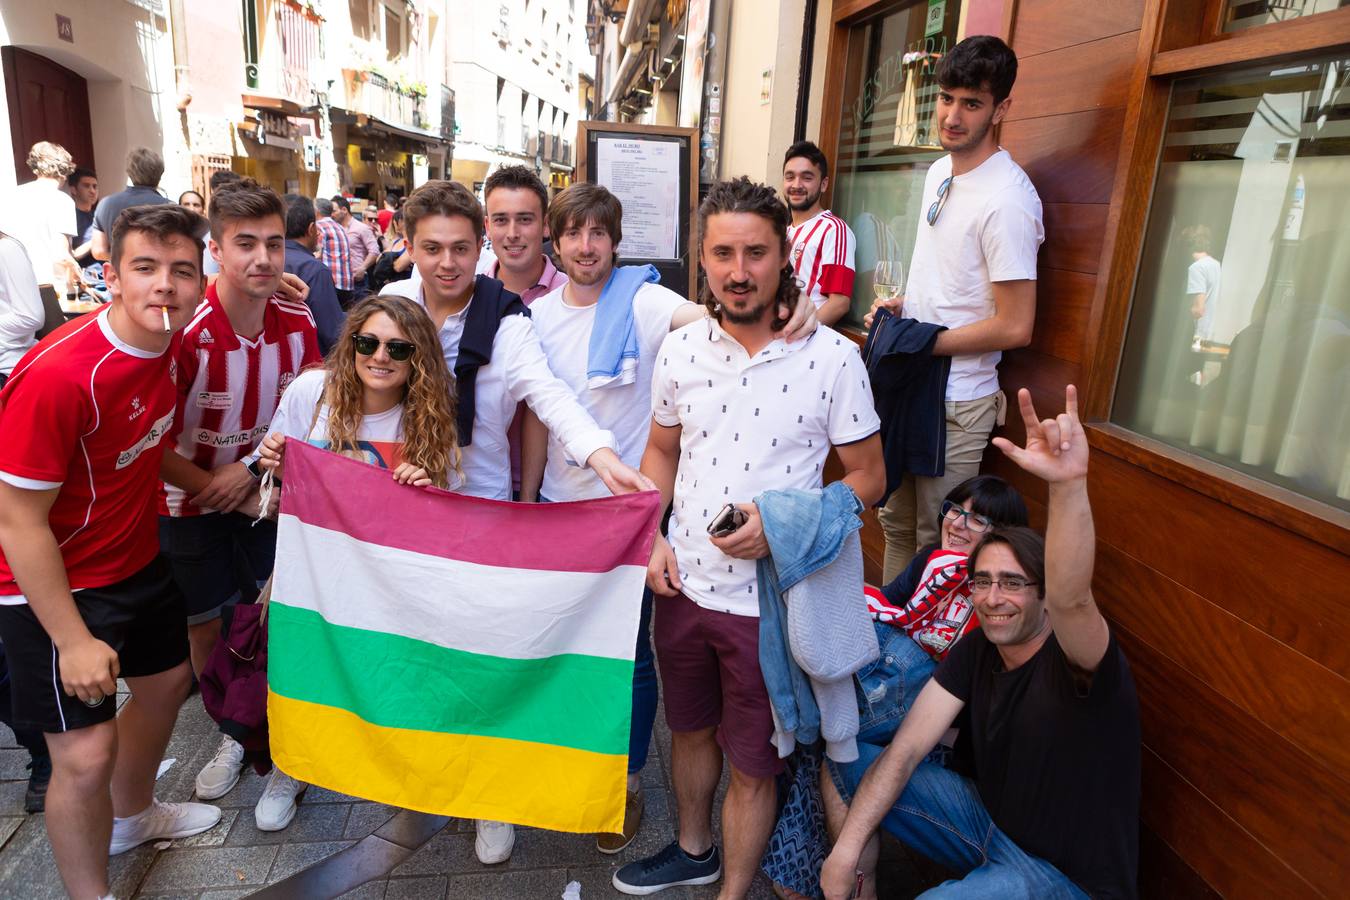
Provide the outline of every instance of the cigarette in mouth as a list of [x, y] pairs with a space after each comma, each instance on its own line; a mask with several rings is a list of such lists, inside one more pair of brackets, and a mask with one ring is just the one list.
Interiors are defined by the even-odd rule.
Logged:
[[161, 310], [164, 329], [164, 333], [171, 333], [172, 330], [167, 306], [162, 306]]

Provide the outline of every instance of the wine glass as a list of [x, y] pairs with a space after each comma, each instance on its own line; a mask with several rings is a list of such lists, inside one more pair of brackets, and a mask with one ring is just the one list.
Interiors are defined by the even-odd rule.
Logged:
[[[877, 261], [873, 275], [873, 288], [876, 298], [881, 301], [890, 301], [903, 297], [905, 285], [905, 267], [903, 261], [896, 259], [889, 259]], [[893, 315], [900, 316], [902, 311], [899, 305], [888, 311]]]

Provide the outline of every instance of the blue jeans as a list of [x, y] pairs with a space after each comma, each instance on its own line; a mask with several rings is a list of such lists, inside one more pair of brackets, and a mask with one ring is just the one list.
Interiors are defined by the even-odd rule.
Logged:
[[653, 592], [644, 587], [640, 622], [635, 650], [628, 769], [629, 774], [635, 774], [643, 768], [647, 759], [658, 702], [658, 683], [650, 637], [650, 628], [653, 604]]
[[[930, 900], [958, 898], [973, 900], [1087, 900], [1087, 895], [1050, 863], [1023, 851], [993, 823], [972, 781], [938, 765], [924, 761], [916, 769], [900, 797], [883, 820], [882, 827], [908, 846], [964, 877], [945, 882], [919, 896]], [[861, 776], [850, 778], [831, 762], [830, 771], [843, 797], [851, 798]], [[870, 744], [860, 744], [862, 771], [881, 754], [883, 748]]]

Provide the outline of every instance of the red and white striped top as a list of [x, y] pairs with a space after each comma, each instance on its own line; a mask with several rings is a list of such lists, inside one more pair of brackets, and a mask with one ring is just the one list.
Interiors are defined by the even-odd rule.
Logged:
[[[321, 362], [314, 321], [307, 307], [274, 296], [268, 301], [262, 333], [253, 342], [237, 335], [219, 299], [213, 284], [194, 318], [184, 330], [178, 354], [178, 396], [176, 413], [168, 447], [207, 471], [248, 457], [266, 435], [283, 391], [305, 367]], [[197, 507], [182, 490], [166, 483], [160, 488], [160, 515], [193, 516], [211, 511]]]
[[791, 247], [791, 262], [800, 285], [817, 306], [822, 305], [830, 294], [852, 295], [855, 272], [856, 239], [846, 223], [828, 210], [824, 210], [800, 225], [789, 227], [787, 234]]

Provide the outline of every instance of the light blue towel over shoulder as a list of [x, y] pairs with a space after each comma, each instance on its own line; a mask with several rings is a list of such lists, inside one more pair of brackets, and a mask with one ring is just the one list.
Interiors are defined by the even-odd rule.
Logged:
[[634, 318], [633, 302], [637, 291], [646, 283], [660, 283], [660, 274], [653, 265], [615, 267], [599, 298], [588, 349], [587, 387], [593, 389], [632, 383], [636, 378], [639, 354], [637, 335]]

